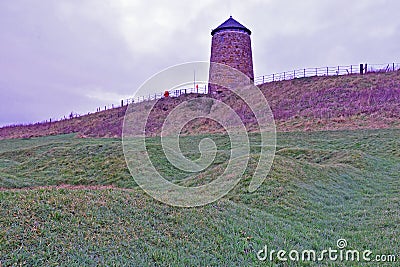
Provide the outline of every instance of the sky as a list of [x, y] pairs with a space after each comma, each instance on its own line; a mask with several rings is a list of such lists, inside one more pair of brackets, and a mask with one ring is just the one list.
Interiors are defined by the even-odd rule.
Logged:
[[346, 65], [364, 63], [400, 63], [400, 22], [398, 18], [399, 0], [250, 0], [226, 1], [130, 0], [0, 0], [0, 126], [41, 121], [60, 118], [71, 113], [86, 114], [106, 105], [119, 104], [120, 100], [133, 96], [137, 89], [151, 76], [164, 69], [177, 64], [194, 61], [208, 61], [210, 57], [211, 31], [231, 16], [253, 31], [251, 36], [255, 77], [300, 68]]

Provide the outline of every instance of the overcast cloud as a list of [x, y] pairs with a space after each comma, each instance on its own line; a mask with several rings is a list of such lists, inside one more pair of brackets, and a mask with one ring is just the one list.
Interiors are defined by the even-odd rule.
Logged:
[[210, 56], [211, 29], [215, 28], [231, 15], [241, 23], [252, 30], [252, 42], [255, 76], [306, 67], [332, 66], [365, 63], [379, 63], [400, 62], [400, 22], [398, 18], [399, 0], [331, 0], [209, 1], [170, 1], [100, 0], [40, 0], [1, 0], [0, 8], [0, 125], [34, 122], [52, 118], [59, 118], [72, 112], [83, 113], [95, 111], [97, 107], [119, 103], [120, 99], [132, 96], [137, 88], [153, 74], [169, 66], [190, 61], [208, 61]]

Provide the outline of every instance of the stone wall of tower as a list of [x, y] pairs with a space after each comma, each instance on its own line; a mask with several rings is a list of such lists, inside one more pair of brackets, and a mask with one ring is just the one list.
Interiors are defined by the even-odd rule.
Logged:
[[[251, 43], [250, 35], [246, 32], [241, 30], [227, 29], [215, 33], [212, 38], [211, 55], [210, 61], [227, 65], [240, 71], [250, 78], [250, 82], [254, 80], [254, 76], [253, 67]], [[223, 90], [217, 86], [212, 84], [212, 82], [219, 82], [212, 76], [215, 76], [210, 68], [210, 83], [209, 87], [210, 93], [215, 93]]]

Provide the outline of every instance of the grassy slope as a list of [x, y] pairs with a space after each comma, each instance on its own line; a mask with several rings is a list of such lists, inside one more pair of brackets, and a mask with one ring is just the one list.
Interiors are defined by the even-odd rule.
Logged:
[[65, 183], [76, 185], [101, 184], [114, 184], [121, 187], [132, 187], [133, 182], [127, 169], [123, 156], [121, 143], [120, 139], [75, 139], [73, 134], [68, 135], [64, 135], [21, 140], [22, 139], [2, 140], [2, 145], [0, 160], [0, 173], [2, 176], [0, 182], [0, 187], [22, 187], [44, 185], [53, 185]]
[[[279, 131], [317, 130], [357, 129], [380, 128], [400, 128], [400, 71], [384, 73], [370, 73], [366, 75], [356, 75], [302, 78], [286, 81], [267, 83], [260, 86], [268, 101], [274, 114]], [[22, 138], [60, 134], [77, 133], [81, 136], [98, 137], [117, 137], [121, 135], [122, 122], [126, 107], [122, 107], [96, 113], [64, 121], [26, 126], [8, 127], [0, 128], [0, 139], [7, 138]], [[176, 106], [180, 103], [197, 95], [183, 95], [178, 98], [171, 98], [160, 101], [149, 119], [149, 124], [152, 132], [158, 132], [161, 126], [160, 121]], [[189, 133], [195, 133], [199, 131], [209, 131], [215, 128], [215, 125], [208, 126], [201, 122], [194, 127], [194, 131], [189, 128]], [[241, 114], [240, 103], [227, 101]]]
[[9, 126], [0, 128], [0, 139], [11, 138], [27, 138], [63, 134], [78, 133], [82, 136], [87, 136], [107, 137], [109, 138], [121, 136], [121, 128], [126, 109], [126, 105], [125, 107], [106, 110], [83, 116], [65, 120], [49, 123], [40, 123], [29, 125]]
[[[158, 265], [246, 266], [259, 264], [254, 254], [266, 244], [271, 249], [312, 249], [319, 250], [334, 247], [337, 238], [346, 238], [350, 248], [400, 256], [400, 201], [399, 197], [400, 189], [400, 130], [341, 131], [304, 133], [299, 132], [279, 133], [277, 153], [271, 174], [258, 191], [252, 194], [245, 191], [250, 179], [248, 174], [237, 187], [221, 200], [204, 207], [187, 209], [169, 207], [153, 200], [136, 187], [125, 166], [120, 143], [117, 139], [75, 139], [72, 135], [0, 141], [0, 186], [9, 188], [66, 183], [75, 184], [112, 185], [131, 189], [75, 190], [63, 188], [56, 190], [45, 189], [0, 191], [0, 261], [6, 266], [19, 263], [30, 265], [63, 265], [67, 266], [128, 264], [135, 266]], [[157, 164], [165, 174], [173, 173], [157, 150], [158, 138], [150, 139], [149, 149], [154, 153]], [[200, 137], [186, 137], [182, 146], [188, 155], [196, 154], [195, 146]], [[226, 150], [226, 139], [222, 136], [213, 136], [220, 150]], [[193, 184], [183, 173], [173, 177], [183, 184]], [[220, 155], [213, 168], [224, 165], [224, 156]], [[256, 146], [251, 149], [254, 157], [258, 155]], [[258, 136], [253, 134], [252, 143], [257, 144]]]
[[400, 72], [392, 72], [390, 73], [370, 73], [366, 75], [355, 75], [320, 77], [312, 77], [279, 82], [268, 83], [260, 86], [271, 106], [279, 130], [283, 131], [304, 130], [319, 130], [385, 128], [400, 127]]

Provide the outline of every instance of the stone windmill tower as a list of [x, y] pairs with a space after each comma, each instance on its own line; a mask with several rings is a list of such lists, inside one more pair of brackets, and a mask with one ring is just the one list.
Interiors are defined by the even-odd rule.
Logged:
[[252, 56], [251, 41], [250, 37], [251, 31], [230, 16], [230, 18], [225, 21], [211, 32], [212, 38], [211, 55], [210, 62], [211, 62], [209, 74], [209, 94], [217, 94], [223, 92], [224, 89], [212, 83], [217, 83], [222, 78], [213, 67], [213, 62], [227, 65], [240, 71], [248, 77], [250, 82], [254, 82], [254, 77]]

